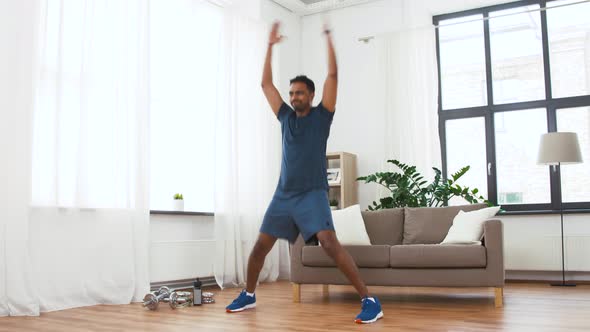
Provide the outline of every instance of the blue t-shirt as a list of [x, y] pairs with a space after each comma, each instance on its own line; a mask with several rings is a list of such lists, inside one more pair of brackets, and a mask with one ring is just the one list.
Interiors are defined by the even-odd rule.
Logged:
[[326, 162], [326, 147], [334, 112], [330, 112], [323, 107], [322, 103], [312, 109], [306, 117], [297, 117], [295, 111], [284, 102], [279, 109], [278, 118], [281, 124], [282, 138], [282, 152], [281, 173], [277, 189], [284, 191], [306, 191], [316, 189], [329, 189], [327, 179]]

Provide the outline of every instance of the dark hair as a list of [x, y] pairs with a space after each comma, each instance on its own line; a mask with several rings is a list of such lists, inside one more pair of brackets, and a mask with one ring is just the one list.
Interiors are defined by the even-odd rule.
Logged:
[[315, 91], [315, 85], [313, 81], [306, 76], [304, 75], [300, 75], [290, 80], [290, 84], [292, 84], [295, 82], [300, 82], [306, 84], [307, 87], [310, 92], [314, 93]]

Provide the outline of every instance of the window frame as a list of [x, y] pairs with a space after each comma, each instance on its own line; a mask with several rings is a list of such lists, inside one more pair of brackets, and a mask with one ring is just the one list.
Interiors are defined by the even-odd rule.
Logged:
[[[436, 54], [438, 69], [438, 101], [439, 133], [441, 149], [443, 177], [448, 178], [447, 161], [446, 134], [445, 121], [450, 120], [477, 117], [483, 117], [485, 122], [486, 152], [486, 160], [489, 171], [487, 175], [488, 193], [488, 200], [497, 206], [498, 190], [496, 172], [496, 156], [494, 114], [502, 112], [524, 110], [536, 108], [546, 108], [548, 132], [557, 132], [557, 109], [580, 107], [590, 107], [590, 95], [556, 98], [552, 97], [547, 14], [545, 10], [540, 10], [541, 20], [543, 67], [545, 88], [545, 99], [530, 101], [501, 104], [493, 104], [493, 84], [490, 42], [489, 12], [531, 5], [539, 5], [541, 9], [546, 7], [548, 3], [557, 0], [522, 0], [513, 2], [457, 12], [433, 16], [433, 23], [436, 27]], [[441, 21], [477, 14], [483, 15], [487, 100], [487, 105], [482, 106], [442, 110], [442, 88], [440, 58], [440, 43], [438, 26]], [[547, 166], [550, 178], [550, 192], [551, 202], [546, 204], [512, 204], [503, 206], [506, 214], [538, 214], [559, 213], [561, 193], [559, 165], [554, 168]], [[569, 213], [590, 212], [590, 202], [579, 202], [569, 203], [563, 202], [563, 209]]]

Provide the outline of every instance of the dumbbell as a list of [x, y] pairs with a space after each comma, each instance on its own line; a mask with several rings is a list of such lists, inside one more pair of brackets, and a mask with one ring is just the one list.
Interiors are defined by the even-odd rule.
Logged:
[[[169, 287], [165, 286], [161, 286], [158, 290], [151, 292], [152, 293], [157, 297], [159, 295], [165, 292], [167, 292], [169, 295], [171, 292], [171, 291]], [[167, 302], [168, 301], [168, 297], [165, 297], [163, 300], [163, 302]]]
[[157, 295], [155, 294], [157, 293], [150, 293], [146, 294], [143, 300], [144, 301], [142, 305], [147, 308], [151, 310], [156, 310], [158, 307], [160, 301], [162, 301], [170, 295], [170, 291], [167, 287], [163, 287], [158, 290]]
[[167, 292], [169, 295], [171, 292], [171, 291], [169, 287], [165, 286], [161, 286], [158, 290], [153, 293], [156, 295], [156, 296], [164, 292]]
[[[164, 292], [166, 292], [171, 295], [172, 291], [169, 287], [165, 286], [161, 286], [157, 291], [153, 292], [157, 297], [158, 295]], [[166, 297], [159, 302], [168, 302], [169, 300], [169, 296]]]
[[169, 304], [172, 309], [180, 308], [183, 307], [187, 307], [191, 305], [192, 305], [192, 301], [191, 292], [175, 291], [170, 294], [169, 300]]

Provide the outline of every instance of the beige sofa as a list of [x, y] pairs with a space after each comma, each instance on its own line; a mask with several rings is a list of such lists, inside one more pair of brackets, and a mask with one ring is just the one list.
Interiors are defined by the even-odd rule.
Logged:
[[[484, 203], [470, 205], [433, 208], [401, 208], [361, 212], [371, 242], [371, 246], [344, 246], [355, 261], [362, 277], [368, 286], [476, 287], [493, 287], [495, 291], [495, 304], [497, 308], [503, 305], [504, 270], [503, 259], [503, 230], [501, 220], [491, 219], [484, 222], [484, 237], [481, 245], [438, 244], [445, 238], [454, 218], [460, 210], [467, 212], [485, 207]], [[301, 284], [324, 284], [324, 292], [328, 292], [328, 285], [345, 285], [350, 284], [346, 277], [340, 272], [331, 258], [318, 245], [306, 245], [300, 236], [291, 247], [291, 272], [290, 279], [293, 284], [293, 296], [295, 302], [300, 302]]]

